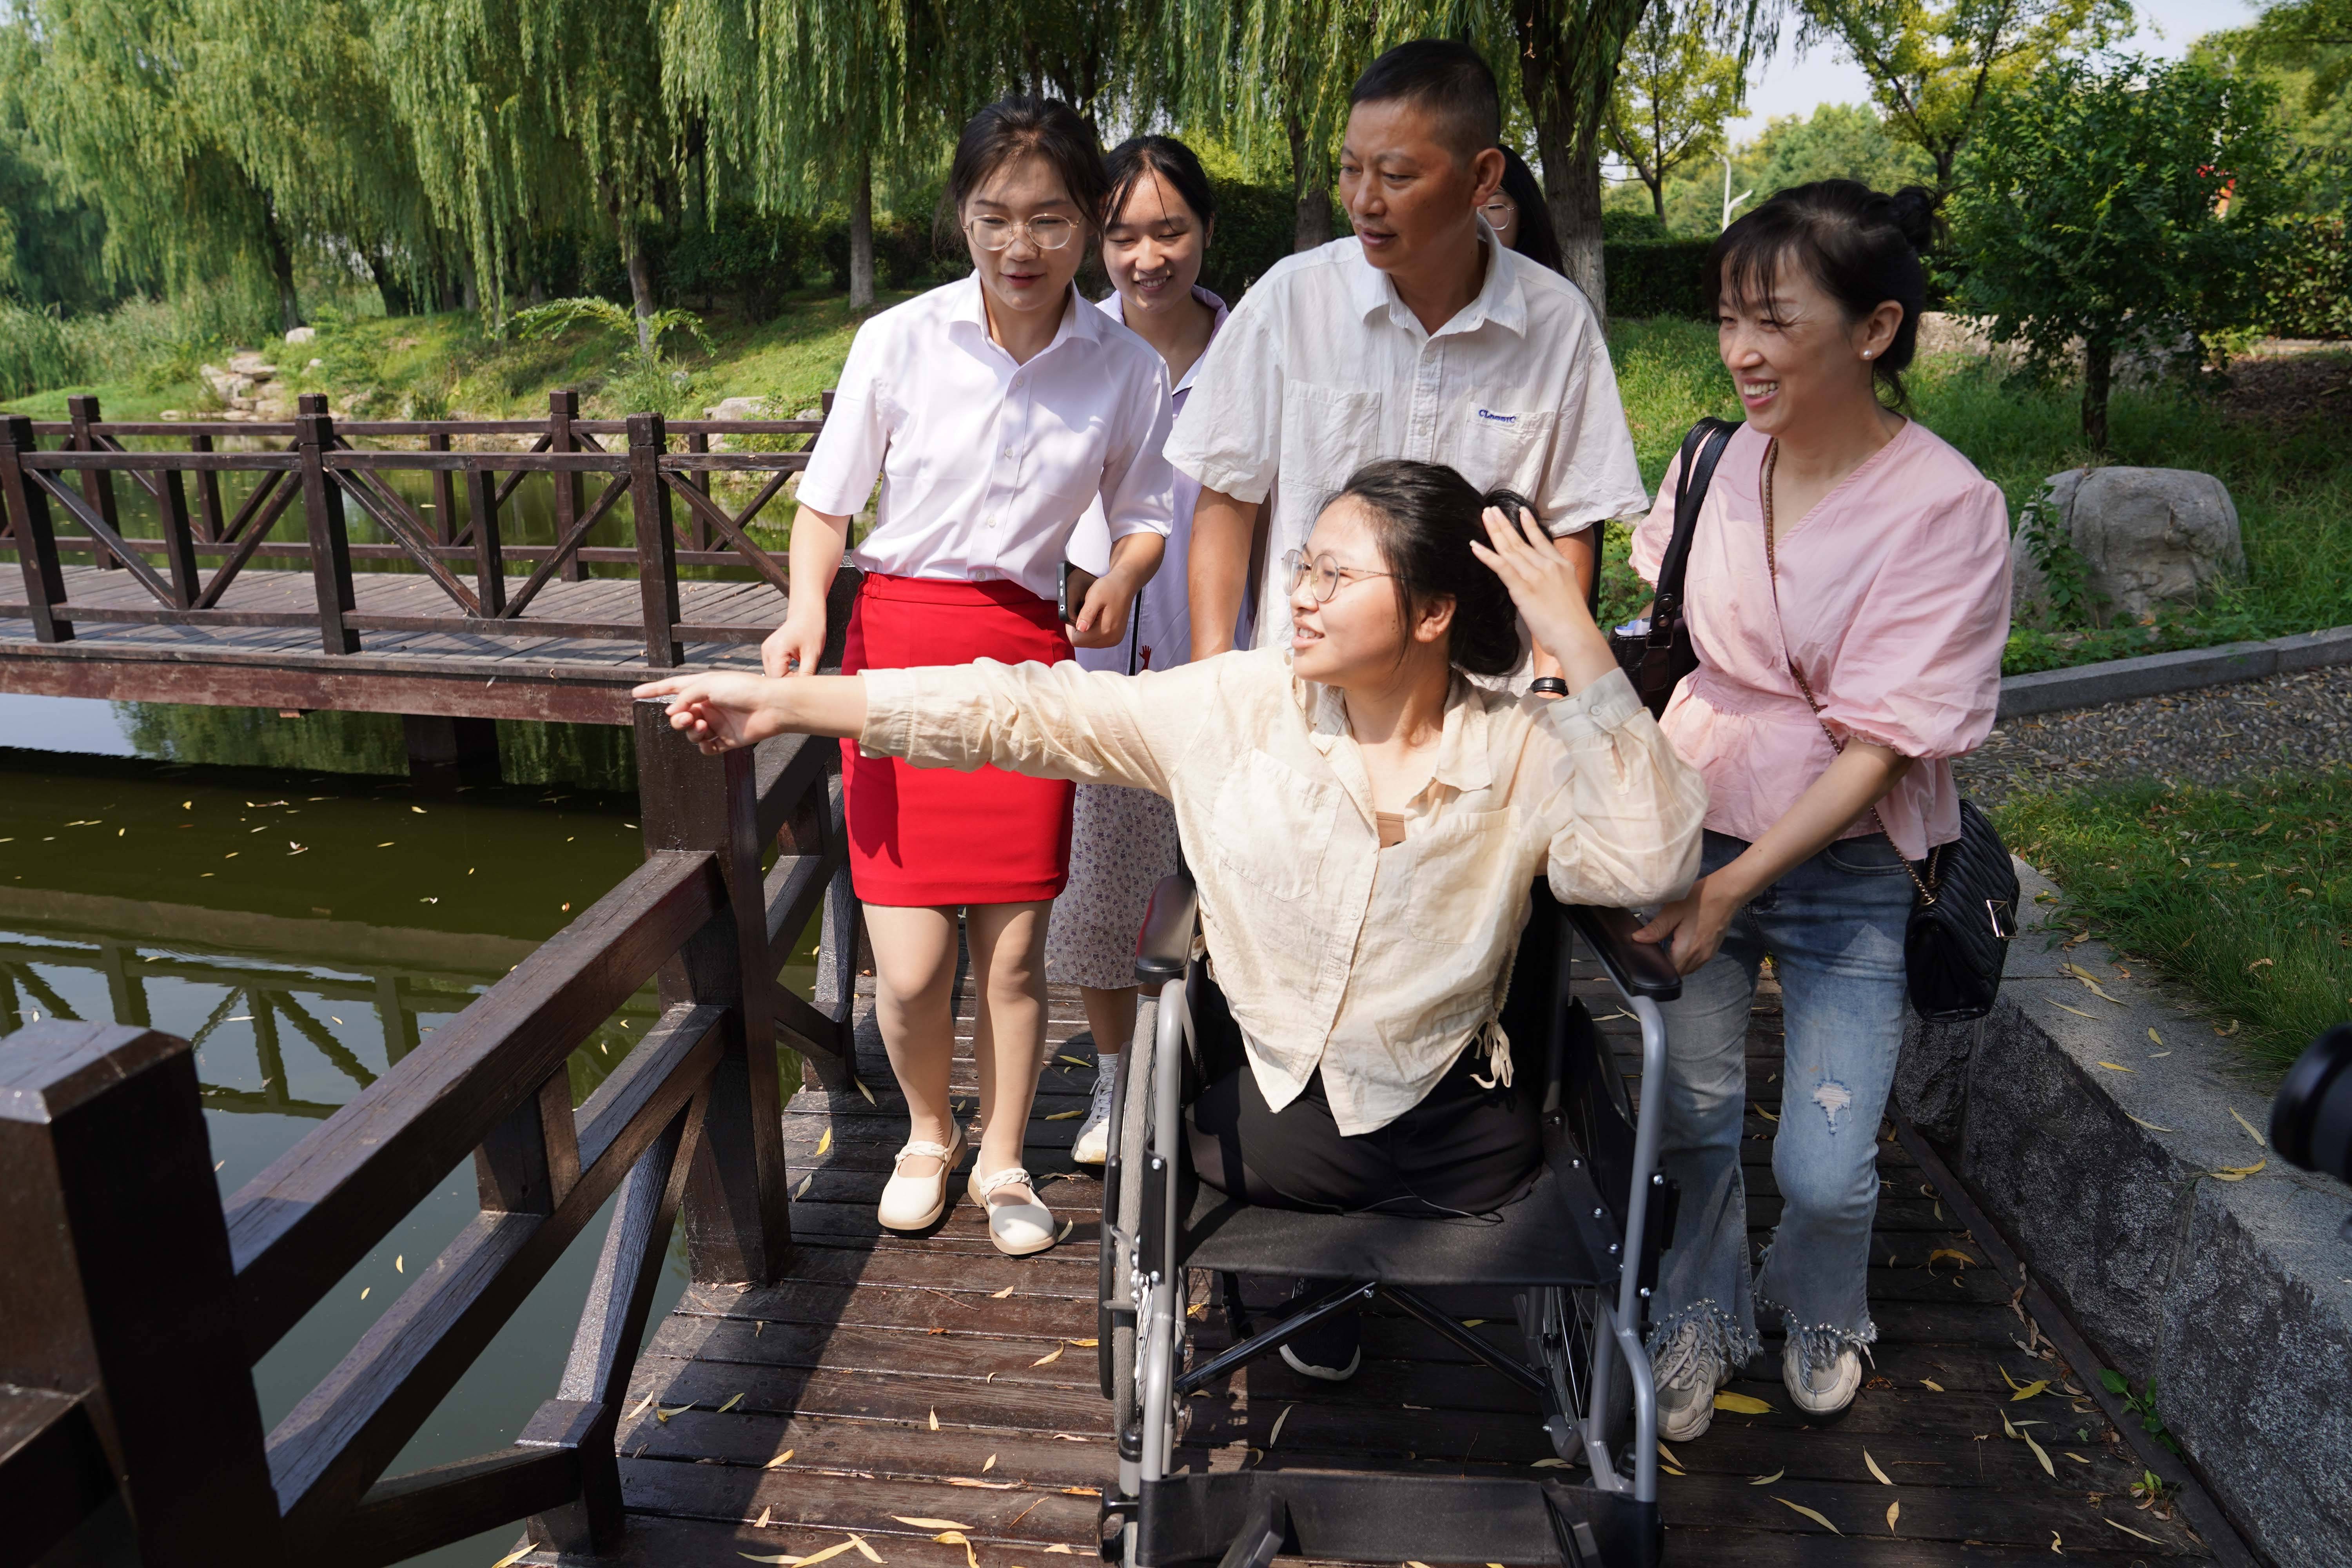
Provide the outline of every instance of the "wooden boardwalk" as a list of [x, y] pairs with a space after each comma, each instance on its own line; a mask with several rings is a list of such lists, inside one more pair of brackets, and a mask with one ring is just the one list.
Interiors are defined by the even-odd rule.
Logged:
[[[360, 634], [362, 652], [329, 655], [320, 649], [313, 575], [307, 570], [245, 570], [230, 584], [215, 611], [166, 613], [129, 572], [71, 564], [62, 568], [68, 596], [58, 611], [75, 625], [73, 641], [46, 645], [36, 640], [21, 573], [0, 570], [0, 690], [110, 699], [627, 723], [628, 687], [660, 674], [646, 662], [639, 588], [634, 576], [546, 582], [523, 616], [488, 631], [455, 622], [456, 607], [433, 581], [415, 572], [357, 571], [352, 574], [355, 607], [344, 623]], [[680, 581], [677, 630], [688, 667], [758, 668], [757, 645], [783, 617], [784, 597], [767, 582]], [[527, 577], [509, 576], [509, 594], [520, 594]]]
[[[1108, 1405], [1096, 1388], [1094, 1300], [1099, 1183], [1066, 1158], [1085, 1100], [1094, 1073], [1060, 1058], [1081, 1022], [1074, 994], [1055, 994], [1050, 1063], [1031, 1127], [1028, 1163], [1071, 1233], [1057, 1250], [1025, 1261], [999, 1257], [963, 1198], [931, 1237], [883, 1234], [871, 1212], [907, 1123], [869, 1015], [858, 1029], [860, 1073], [875, 1099], [803, 1088], [787, 1110], [799, 1248], [791, 1280], [770, 1289], [692, 1287], [639, 1360], [618, 1442], [631, 1529], [616, 1563], [691, 1568], [808, 1558], [859, 1535], [878, 1560], [906, 1568], [1043, 1568], [1045, 1555], [1092, 1555], [1097, 1491], [1114, 1470]], [[2201, 1561], [2209, 1554], [2183, 1526], [2137, 1508], [2128, 1489], [2141, 1468], [2090, 1401], [2065, 1394], [2072, 1373], [2011, 1304], [2011, 1290], [1892, 1136], [1880, 1143], [1881, 1198], [1870, 1289], [1881, 1337], [1865, 1389], [1843, 1422], [1814, 1429], [1786, 1413], [1775, 1338], [1731, 1390], [1771, 1404], [1770, 1415], [1723, 1414], [1660, 1482], [1669, 1563], [1969, 1564]], [[1379, 1316], [1367, 1324], [1365, 1370], [1344, 1386], [1311, 1383], [1270, 1359], [1192, 1401], [1181, 1462], [1217, 1468], [1289, 1463], [1463, 1471], [1531, 1465], [1549, 1455], [1530, 1400], [1411, 1321]], [[1752, 1239], [1760, 1240], [1779, 1210], [1769, 1162], [1780, 1065], [1778, 1000], [1767, 988], [1750, 1033], [1748, 1177]], [[1509, 1301], [1465, 1295], [1448, 1305], [1515, 1345]], [[1222, 1313], [1196, 1277], [1192, 1314], [1196, 1348], [1226, 1343]], [[976, 1099], [966, 1006], [955, 1081], [969, 1115]], [[1605, 1023], [1630, 1069], [1639, 1041], [1621, 1016]], [[2056, 1474], [2002, 1428], [2005, 1415], [2041, 1443]], [[937, 1542], [939, 1521], [960, 1526], [971, 1545]], [[2013, 1387], [2047, 1378], [2051, 1391], [2012, 1401]]]

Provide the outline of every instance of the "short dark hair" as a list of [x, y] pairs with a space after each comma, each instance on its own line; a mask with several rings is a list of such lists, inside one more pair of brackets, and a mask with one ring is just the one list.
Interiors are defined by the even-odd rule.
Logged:
[[1534, 174], [1522, 156], [1508, 146], [1503, 146], [1505, 170], [1500, 187], [1517, 209], [1518, 222], [1512, 249], [1553, 271], [1564, 274], [1564, 256], [1545, 197]]
[[1829, 180], [1787, 188], [1726, 228], [1709, 251], [1705, 272], [1706, 299], [1712, 304], [1727, 292], [1740, 308], [1769, 300], [1780, 268], [1793, 259], [1839, 304], [1850, 325], [1889, 300], [1900, 304], [1904, 315], [1889, 348], [1872, 363], [1884, 405], [1900, 409], [1907, 398], [1900, 376], [1915, 356], [1918, 320], [1925, 307], [1926, 278], [1919, 252], [1932, 242], [1936, 226], [1935, 199], [1924, 187], [1911, 184], [1889, 195], [1853, 180]]
[[1067, 105], [1054, 99], [1015, 95], [993, 102], [971, 118], [959, 139], [934, 224], [935, 242], [945, 244], [950, 235], [961, 234], [963, 206], [984, 183], [1013, 159], [1034, 153], [1051, 164], [1087, 227], [1099, 233], [1109, 187], [1099, 142], [1087, 122]]
[[1215, 203], [1209, 181], [1196, 155], [1184, 142], [1172, 137], [1154, 134], [1130, 138], [1115, 147], [1105, 159], [1108, 192], [1103, 209], [1102, 223], [1105, 227], [1114, 221], [1132, 192], [1147, 173], [1155, 174], [1180, 196], [1205, 229], [1215, 217]]
[[1468, 544], [1486, 538], [1481, 514], [1487, 506], [1498, 507], [1514, 519], [1534, 508], [1516, 492], [1500, 489], [1482, 493], [1457, 471], [1445, 464], [1389, 458], [1359, 468], [1325, 507], [1345, 499], [1360, 502], [1370, 517], [1377, 546], [1391, 574], [1401, 616], [1409, 627], [1417, 610], [1437, 597], [1451, 596], [1455, 603], [1446, 647], [1449, 663], [1473, 674], [1499, 677], [1514, 669], [1521, 655], [1517, 608], [1501, 579], [1475, 557]]
[[1376, 58], [1357, 79], [1349, 97], [1350, 105], [1406, 100], [1425, 106], [1441, 121], [1445, 137], [1465, 161], [1500, 142], [1500, 99], [1494, 74], [1484, 57], [1470, 45], [1445, 39], [1416, 39], [1396, 46]]

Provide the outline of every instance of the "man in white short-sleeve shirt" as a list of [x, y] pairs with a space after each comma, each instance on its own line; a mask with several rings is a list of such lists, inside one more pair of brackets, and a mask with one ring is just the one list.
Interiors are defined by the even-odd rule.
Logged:
[[[1289, 634], [1285, 553], [1303, 545], [1321, 504], [1362, 463], [1395, 457], [1450, 464], [1480, 489], [1510, 488], [1527, 497], [1555, 537], [1645, 511], [1648, 504], [1600, 324], [1583, 295], [1563, 277], [1500, 246], [1478, 213], [1500, 183], [1499, 100], [1489, 68], [1467, 45], [1423, 39], [1388, 51], [1357, 82], [1341, 155], [1340, 193], [1357, 233], [1276, 264], [1249, 290], [1202, 361], [1193, 394], [1166, 445], [1169, 461], [1201, 482], [1189, 573], [1195, 658], [1224, 651], [1243, 602], [1259, 505], [1272, 498], [1256, 614], [1256, 645], [1279, 645]], [[1593, 531], [1572, 553], [1590, 584], [1600, 536]]]

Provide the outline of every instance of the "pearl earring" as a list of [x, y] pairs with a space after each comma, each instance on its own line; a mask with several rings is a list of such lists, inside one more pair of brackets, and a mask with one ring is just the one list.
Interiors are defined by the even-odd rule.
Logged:
[[1873, 358], [1873, 351], [1862, 351], [1862, 357], [1866, 360]]

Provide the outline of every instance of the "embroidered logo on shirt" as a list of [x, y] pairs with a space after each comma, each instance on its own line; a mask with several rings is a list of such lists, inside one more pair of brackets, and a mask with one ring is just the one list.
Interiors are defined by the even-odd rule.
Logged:
[[1482, 407], [1476, 410], [1476, 417], [1482, 421], [1506, 425], [1515, 425], [1519, 421], [1520, 416], [1514, 414], [1502, 414]]

